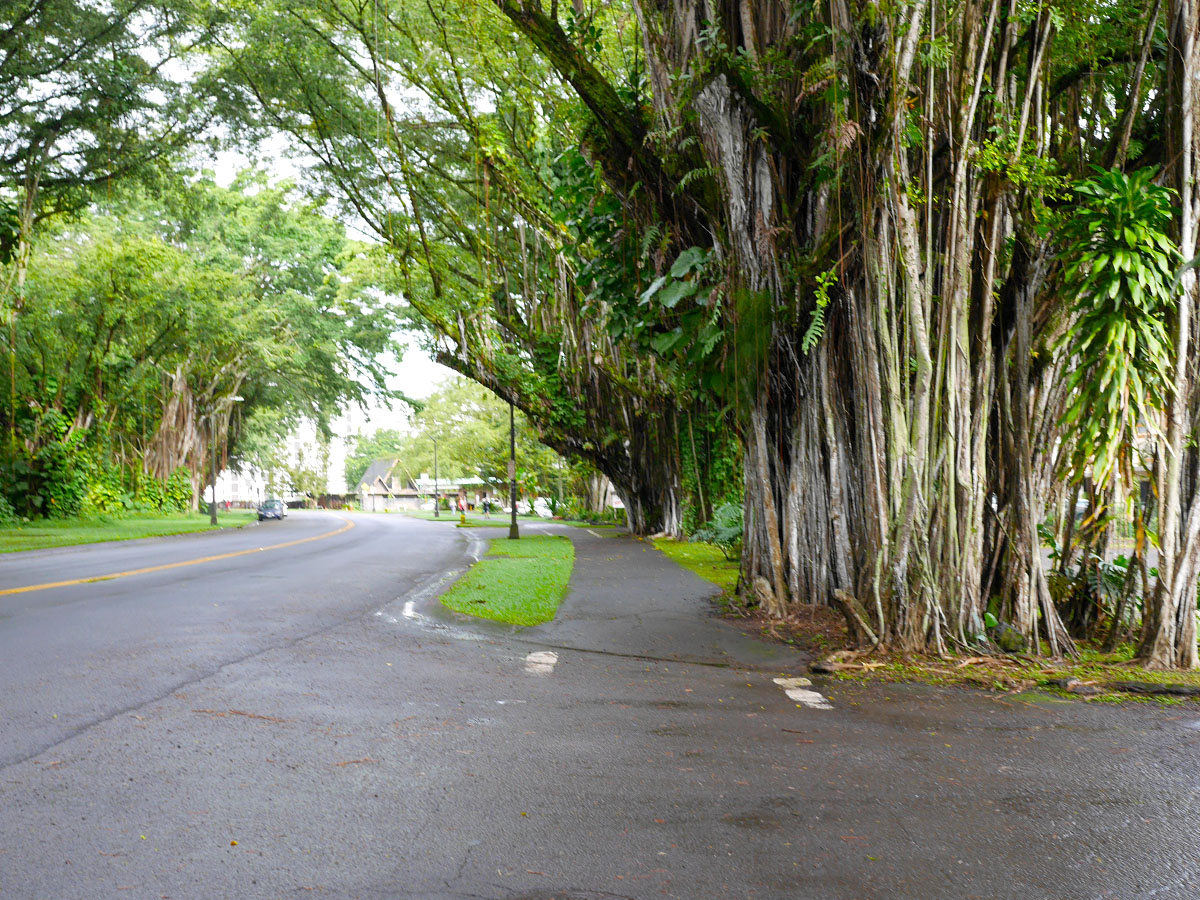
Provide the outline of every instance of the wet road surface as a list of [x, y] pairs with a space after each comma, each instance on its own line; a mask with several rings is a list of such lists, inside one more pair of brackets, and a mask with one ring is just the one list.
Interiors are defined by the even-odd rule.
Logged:
[[[1038, 695], [1002, 696], [918, 686], [868, 686], [812, 679], [827, 709], [788, 696], [802, 660], [756, 646], [704, 613], [709, 588], [636, 541], [576, 532], [577, 576], [559, 622], [529, 630], [470, 624], [433, 603], [444, 574], [468, 564], [483, 532], [386, 516], [352, 516], [356, 528], [308, 544], [118, 580], [0, 597], [0, 898], [350, 898], [534, 900], [777, 898], [921, 898], [1199, 898], [1200, 706], [1085, 704]], [[0, 588], [34, 583], [48, 571], [79, 578], [133, 558], [177, 561], [331, 532], [343, 522], [315, 513], [224, 535], [104, 550], [61, 552], [60, 560], [0, 558]]]

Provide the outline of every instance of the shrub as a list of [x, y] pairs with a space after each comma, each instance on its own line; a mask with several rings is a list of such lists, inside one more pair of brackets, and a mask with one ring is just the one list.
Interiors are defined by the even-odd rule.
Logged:
[[177, 511], [185, 511], [190, 508], [193, 493], [191, 472], [183, 467], [178, 467], [169, 476], [164, 487], [164, 497], [162, 508]]
[[35, 455], [35, 466], [37, 486], [35, 499], [40, 502], [40, 514], [53, 518], [74, 516], [81, 512], [90, 487], [91, 477], [94, 468], [91, 460], [81, 446], [83, 432], [78, 432], [47, 444]]
[[5, 499], [19, 517], [26, 517], [40, 513], [40, 500], [37, 500], [37, 479], [32, 460], [22, 453], [12, 456], [5, 456], [0, 463], [0, 483], [3, 487]]
[[711, 543], [720, 548], [726, 559], [731, 560], [740, 557], [743, 534], [743, 506], [739, 503], [726, 503], [716, 509], [710, 522], [695, 531], [690, 540]]
[[153, 510], [160, 510], [167, 506], [167, 495], [164, 482], [150, 474], [137, 470], [135, 474], [135, 485], [133, 493], [133, 505], [137, 508]]
[[1, 493], [0, 496], [0, 526], [11, 526], [19, 524], [20, 519], [12, 505]]
[[121, 512], [127, 507], [128, 496], [123, 488], [119, 470], [99, 467], [94, 467], [95, 474], [84, 497], [81, 511], [85, 514], [112, 514]]

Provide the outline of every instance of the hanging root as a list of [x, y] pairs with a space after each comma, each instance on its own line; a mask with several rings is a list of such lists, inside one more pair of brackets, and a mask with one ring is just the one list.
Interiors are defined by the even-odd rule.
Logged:
[[847, 591], [840, 589], [835, 589], [833, 593], [833, 603], [846, 619], [850, 634], [859, 646], [869, 643], [873, 647], [879, 646], [880, 640], [870, 625], [867, 611], [857, 599]]
[[778, 596], [768, 580], [760, 575], [753, 579], [754, 592], [761, 606], [772, 619], [783, 619], [786, 613], [785, 605]]

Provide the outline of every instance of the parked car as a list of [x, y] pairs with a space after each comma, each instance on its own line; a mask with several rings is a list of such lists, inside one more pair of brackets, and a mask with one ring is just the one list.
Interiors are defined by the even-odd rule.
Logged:
[[271, 518], [281, 520], [287, 516], [287, 507], [280, 499], [266, 499], [257, 508], [257, 516], [259, 521]]

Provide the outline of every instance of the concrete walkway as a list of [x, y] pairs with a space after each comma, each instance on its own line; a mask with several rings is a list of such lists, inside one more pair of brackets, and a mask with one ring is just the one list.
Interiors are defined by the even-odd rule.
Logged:
[[[743, 634], [735, 625], [718, 617], [715, 602], [721, 590], [672, 561], [650, 543], [622, 533], [548, 524], [523, 527], [523, 534], [542, 533], [560, 534], [573, 540], [575, 563], [567, 594], [554, 620], [539, 626], [512, 629], [521, 639], [554, 647], [665, 660], [722, 665], [759, 670], [798, 672], [805, 668], [809, 658], [786, 645], [771, 643]], [[479, 529], [475, 535], [484, 540], [506, 539], [507, 532], [496, 529]]]

